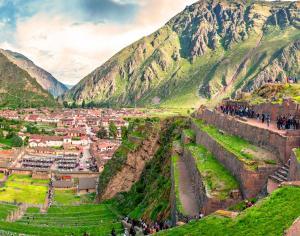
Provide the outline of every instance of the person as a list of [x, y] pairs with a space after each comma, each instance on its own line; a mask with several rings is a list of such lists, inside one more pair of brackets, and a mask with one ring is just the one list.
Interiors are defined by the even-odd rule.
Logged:
[[129, 235], [131, 236], [135, 236], [136, 234], [134, 227], [134, 225], [133, 223], [129, 231]]
[[268, 113], [266, 118], [267, 124], [268, 128], [269, 127], [271, 120], [270, 115]]
[[262, 120], [261, 120], [263, 124], [265, 121], [265, 114], [263, 112], [262, 116]]
[[114, 227], [111, 232], [111, 236], [116, 236], [116, 233]]

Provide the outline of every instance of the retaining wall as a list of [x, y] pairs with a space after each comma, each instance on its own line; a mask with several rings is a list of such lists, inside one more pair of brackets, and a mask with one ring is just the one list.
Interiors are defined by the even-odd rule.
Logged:
[[206, 193], [205, 187], [203, 183], [201, 174], [198, 169], [194, 158], [191, 152], [186, 148], [184, 148], [184, 151], [182, 157], [184, 160], [191, 176], [194, 186], [193, 186], [198, 200], [201, 211], [204, 215], [207, 215], [220, 209], [225, 209], [241, 201], [243, 199], [239, 198], [230, 198], [222, 200], [214, 198], [208, 197]]
[[253, 144], [264, 148], [274, 153], [282, 163], [286, 163], [291, 155], [292, 149], [300, 145], [300, 137], [297, 132], [293, 135], [286, 136], [282, 135], [270, 130], [266, 129], [259, 128], [244, 122], [234, 117], [221, 113], [217, 111], [213, 111], [206, 109], [204, 109], [195, 114], [195, 118], [201, 119], [208, 123], [213, 125], [229, 133], [240, 137], [248, 141]]
[[290, 162], [289, 177], [289, 181], [296, 181], [300, 180], [300, 163], [297, 159], [296, 155], [295, 150], [293, 150], [291, 155]]
[[192, 121], [192, 127], [196, 133], [196, 143], [205, 146], [215, 157], [224, 167], [230, 171], [233, 176], [237, 179], [240, 185], [240, 189], [242, 193], [244, 198], [249, 198], [256, 197], [262, 190], [266, 186], [268, 177], [271, 174], [276, 170], [278, 166], [274, 164], [274, 167], [266, 167], [260, 168], [256, 171], [247, 169], [244, 163], [237, 158], [234, 154], [227, 150], [223, 147], [206, 133], [200, 130], [196, 124]]

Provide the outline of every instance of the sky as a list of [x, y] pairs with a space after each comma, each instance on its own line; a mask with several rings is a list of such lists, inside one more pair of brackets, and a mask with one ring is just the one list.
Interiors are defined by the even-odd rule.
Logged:
[[30, 59], [36, 64], [49, 72], [57, 79], [66, 84], [76, 84], [81, 79], [93, 70], [98, 67], [121, 49], [144, 36], [153, 32], [163, 25], [171, 18], [196, 0], [0, 0], [0, 48], [7, 49], [21, 53]]

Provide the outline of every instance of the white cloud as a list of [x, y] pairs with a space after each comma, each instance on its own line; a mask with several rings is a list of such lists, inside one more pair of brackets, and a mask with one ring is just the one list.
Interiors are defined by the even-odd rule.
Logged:
[[[32, 59], [35, 63], [52, 73], [56, 78], [68, 84], [75, 84], [86, 75], [94, 69], [99, 66], [113, 55], [124, 47], [144, 36], [151, 33], [168, 21], [173, 16], [185, 8], [185, 6], [196, 0], [177, 0], [175, 5], [173, 0], [140, 0], [141, 7], [134, 22], [123, 24], [113, 23], [97, 24], [80, 22], [76, 25], [74, 20], [64, 15], [53, 15], [43, 12], [26, 19], [17, 21], [16, 27], [15, 38], [16, 43], [12, 45], [5, 41], [0, 47], [17, 51]], [[114, 0], [120, 2], [133, 2], [133, 0]]]

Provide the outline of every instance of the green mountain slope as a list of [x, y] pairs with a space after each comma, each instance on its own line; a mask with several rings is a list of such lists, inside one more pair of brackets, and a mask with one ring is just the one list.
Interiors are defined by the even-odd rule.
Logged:
[[57, 104], [53, 97], [39, 85], [35, 79], [31, 77], [28, 73], [17, 66], [10, 61], [0, 52], [0, 108], [9, 107], [7, 108], [35, 107], [46, 106], [50, 107], [58, 105]]
[[69, 102], [75, 101], [79, 104], [84, 100], [88, 102], [92, 101], [101, 105], [120, 106], [146, 106], [159, 105], [163, 107], [195, 107], [202, 103], [210, 102], [214, 103], [229, 95], [235, 95], [240, 91], [248, 91], [270, 79], [282, 80], [286, 75], [299, 77], [300, 2], [285, 2], [223, 1], [207, 1], [201, 0], [187, 8], [168, 22], [165, 26], [148, 36], [143, 38], [122, 50], [98, 68], [84, 78], [68, 92], [64, 95], [63, 99]]
[[9, 60], [15, 64], [20, 68], [26, 71], [31, 77], [36, 79], [36, 80], [42, 87], [42, 88], [46, 90], [54, 96], [56, 97], [65, 93], [68, 89], [66, 86], [57, 80], [48, 72], [34, 64], [33, 62], [23, 55], [19, 53], [6, 50], [0, 49], [0, 52], [8, 58]]

